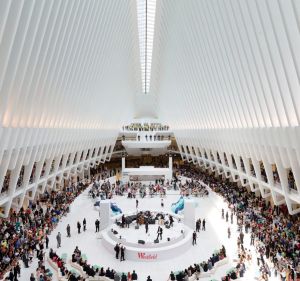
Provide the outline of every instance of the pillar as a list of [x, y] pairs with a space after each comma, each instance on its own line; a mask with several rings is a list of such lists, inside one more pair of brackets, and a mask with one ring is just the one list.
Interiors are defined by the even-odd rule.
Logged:
[[169, 180], [173, 180], [172, 179], [173, 171], [172, 173], [173, 169], [173, 160], [171, 156], [169, 156], [169, 174], [167, 176]]
[[193, 229], [195, 228], [195, 203], [193, 199], [189, 199], [185, 198], [184, 201], [184, 224], [189, 227]]
[[110, 217], [111, 207], [110, 209], [111, 201], [109, 200], [101, 200], [100, 203], [100, 231], [104, 230], [106, 228], [111, 224], [110, 219], [111, 215]]

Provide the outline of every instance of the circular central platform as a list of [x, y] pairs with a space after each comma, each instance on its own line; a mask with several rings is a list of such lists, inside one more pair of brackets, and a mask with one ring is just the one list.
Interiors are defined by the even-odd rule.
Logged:
[[[148, 233], [146, 233], [146, 228], [145, 224], [138, 225], [135, 221], [131, 222], [128, 227], [121, 227], [120, 220], [120, 215], [113, 224], [102, 232], [103, 242], [104, 246], [113, 254], [116, 243], [120, 243], [126, 247], [126, 251], [125, 258], [130, 260], [139, 261], [155, 261], [168, 259], [179, 253], [183, 253], [188, 250], [191, 244], [192, 234], [193, 230], [182, 223], [182, 217], [169, 212], [164, 212], [151, 211], [151, 218], [158, 218], [161, 214], [167, 219], [163, 221], [160, 219], [153, 219], [151, 223], [148, 226]], [[157, 235], [159, 225], [163, 230], [162, 239], [157, 239]], [[165, 224], [171, 214], [174, 221], [172, 227], [167, 223]], [[131, 217], [137, 214], [137, 212], [126, 214], [125, 217]]]
[[[146, 233], [145, 225], [141, 225], [137, 230], [133, 225], [128, 228], [117, 228], [118, 233], [114, 234], [117, 239], [125, 240], [128, 244], [135, 245], [139, 240], [145, 242], [145, 244], [153, 244], [157, 237], [158, 224], [150, 224], [148, 227], [148, 232]], [[181, 223], [174, 223], [174, 227], [167, 228], [163, 225], [161, 226], [163, 230], [162, 239], [159, 239], [159, 246], [163, 245], [168, 242], [180, 239], [184, 237], [185, 226]]]

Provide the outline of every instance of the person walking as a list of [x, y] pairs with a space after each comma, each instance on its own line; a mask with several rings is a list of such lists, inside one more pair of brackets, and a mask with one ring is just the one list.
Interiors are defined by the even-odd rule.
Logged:
[[229, 215], [227, 211], [225, 217], [226, 215], [226, 222], [228, 222]]
[[125, 246], [122, 245], [120, 249], [121, 252], [120, 261], [125, 261]]
[[227, 230], [228, 235], [228, 239], [230, 239], [231, 235], [231, 231], [229, 226]]
[[61, 246], [61, 234], [59, 231], [56, 237], [57, 243], [57, 248], [60, 248]]
[[164, 205], [164, 201], [162, 197], [161, 199], [161, 206], [163, 209]]
[[95, 226], [96, 230], [95, 232], [99, 232], [100, 224], [100, 222], [98, 218], [95, 222]]
[[71, 237], [71, 233], [70, 235], [71, 231], [70, 226], [68, 223], [66, 230], [67, 230], [67, 237]]
[[196, 242], [197, 238], [197, 234], [195, 230], [193, 233], [192, 240], [192, 244], [193, 246], [197, 244]]
[[86, 229], [86, 219], [84, 217], [83, 224], [83, 230], [85, 233]]
[[232, 212], [230, 217], [231, 219], [231, 224], [233, 224], [233, 213]]
[[206, 223], [205, 219], [203, 219], [202, 224], [202, 230], [205, 231], [206, 229]]
[[224, 209], [222, 207], [222, 219], [224, 219]]
[[136, 209], [138, 209], [139, 202], [137, 198], [136, 201]]
[[78, 234], [82, 233], [80, 232], [81, 228], [81, 225], [79, 221], [77, 223]]

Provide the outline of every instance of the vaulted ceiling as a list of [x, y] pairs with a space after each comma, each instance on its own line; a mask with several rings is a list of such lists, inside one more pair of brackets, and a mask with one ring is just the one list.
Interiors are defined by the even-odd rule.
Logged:
[[[2, 0], [0, 4], [0, 184], [8, 169], [15, 171], [13, 176], [17, 179], [22, 165], [28, 167], [28, 172], [33, 163], [52, 163], [53, 159], [66, 158], [77, 153], [86, 155], [76, 165], [87, 165], [99, 160], [106, 161], [108, 148], [114, 144], [120, 127], [136, 117], [155, 117], [169, 125], [174, 132], [180, 147], [196, 148], [197, 162], [201, 157], [200, 152], [220, 152], [271, 165], [275, 163], [283, 169], [292, 168], [299, 187], [297, 198], [291, 199], [284, 187], [278, 194], [269, 186], [263, 187], [260, 182], [260, 192], [270, 187], [274, 201], [283, 196], [288, 200], [300, 201], [300, 129], [300, 0], [156, 0], [149, 0], [149, 32], [142, 32], [146, 25], [143, 0], [102, 0]], [[146, 38], [146, 34], [153, 35], [146, 50], [140, 40]], [[189, 157], [187, 152], [194, 149], [181, 150], [183, 157]], [[152, 61], [149, 56], [143, 60], [150, 49]], [[209, 160], [212, 168], [216, 161]], [[236, 172], [231, 170], [233, 177]]]

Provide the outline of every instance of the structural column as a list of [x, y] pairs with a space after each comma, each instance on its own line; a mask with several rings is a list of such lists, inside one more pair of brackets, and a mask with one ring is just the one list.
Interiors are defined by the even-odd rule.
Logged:
[[168, 179], [171, 180], [172, 178], [173, 172], [172, 174], [173, 168], [173, 160], [171, 156], [169, 156], [169, 170]]

